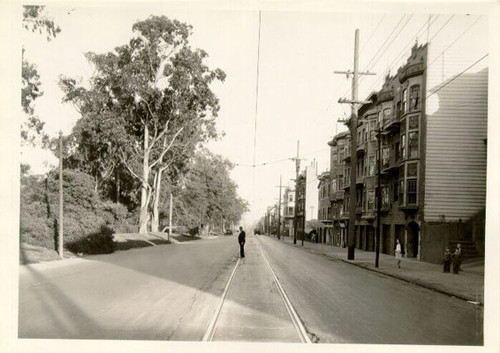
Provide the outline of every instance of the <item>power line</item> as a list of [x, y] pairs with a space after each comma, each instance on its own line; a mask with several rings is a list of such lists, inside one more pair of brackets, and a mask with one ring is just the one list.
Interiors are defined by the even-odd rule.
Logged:
[[455, 15], [454, 14], [450, 16], [450, 17], [443, 25], [433, 36], [428, 42], [432, 42], [432, 41], [447, 25]]
[[257, 60], [256, 71], [257, 69], [256, 78], [256, 98], [255, 107], [254, 130], [253, 153], [253, 163], [255, 166], [256, 154], [256, 146], [257, 128], [258, 106], [259, 89], [260, 63], [260, 52], [261, 30], [261, 11], [259, 11], [259, 16], [258, 39], [258, 45]]
[[455, 80], [481, 61], [485, 59], [489, 54], [489, 52], [468, 67], [464, 70], [449, 80], [440, 87], [429, 94], [426, 98], [427, 99]]
[[[396, 39], [407, 25], [410, 21], [412, 19], [413, 15], [411, 15], [401, 28], [396, 35], [389, 44], [389, 46], [385, 48], [385, 51], [387, 51], [394, 43]], [[368, 71], [374, 67], [382, 57], [384, 55], [381, 55], [373, 64], [371, 67], [367, 67], [366, 71]], [[357, 84], [359, 85], [365, 78], [366, 77], [361, 77]]]
[[[428, 20], [426, 20], [422, 26], [420, 28], [415, 34], [415, 35], [411, 37], [410, 41], [408, 42], [404, 48], [395, 58], [388, 66], [389, 70], [402, 56], [404, 56], [407, 49], [411, 46], [413, 42], [413, 38], [417, 37], [419, 36], [421, 31], [423, 30], [426, 25], [429, 27], [437, 20], [437, 16], [432, 22], [428, 22]], [[385, 79], [385, 77], [381, 75], [370, 87], [370, 90], [374, 88], [383, 79]]]
[[[387, 14], [384, 14], [378, 23], [376, 27], [372, 33], [371, 34], [371, 38], [373, 38], [379, 27], [386, 15]], [[369, 41], [365, 42], [361, 50], [360, 54], [362, 54], [368, 42]]]
[[[389, 39], [399, 26], [406, 16], [407, 15], [403, 15], [392, 31], [381, 46], [380, 46], [378, 51], [377, 51], [369, 62], [367, 66], [369, 65], [384, 46]], [[341, 96], [346, 96], [350, 89], [349, 87], [344, 94]]]
[[[377, 52], [375, 54], [370, 60], [366, 66], [368, 72], [370, 65], [378, 54], [384, 49], [384, 47], [389, 39], [393, 36], [392, 35], [396, 30], [399, 26], [399, 25], [403, 20], [406, 16], [405, 14], [398, 23], [391, 33], [384, 42], [379, 48]], [[391, 45], [397, 37], [401, 31], [407, 24], [411, 19], [413, 15], [411, 15], [407, 22], [405, 24], [391, 42]], [[371, 66], [373, 67], [375, 64]], [[380, 59], [380, 56], [379, 59], [377, 61]]]
[[[257, 164], [246, 164], [234, 163], [235, 166], [240, 167], [249, 167], [253, 168], [258, 167], [265, 166], [286, 161], [289, 161], [289, 158], [283, 158], [285, 159], [281, 159], [269, 161]], [[322, 152], [325, 152], [331, 150], [328, 148], [324, 149], [318, 150], [315, 151], [303, 154], [303, 156], [307, 156], [316, 155]]]
[[440, 57], [450, 48], [461, 38], [483, 17], [484, 16], [479, 16], [476, 21], [475, 21], [463, 32], [447, 47], [430, 63], [426, 66], [429, 67]]

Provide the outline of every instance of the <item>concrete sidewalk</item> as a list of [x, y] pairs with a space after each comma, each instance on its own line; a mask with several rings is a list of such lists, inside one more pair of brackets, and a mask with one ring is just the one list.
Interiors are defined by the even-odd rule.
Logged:
[[[356, 248], [355, 253], [354, 260], [347, 260], [347, 248], [313, 243], [305, 241], [303, 247], [309, 251], [340, 260], [360, 267], [396, 278], [433, 290], [468, 301], [483, 305], [484, 303], [484, 261], [470, 261], [462, 264], [462, 270], [459, 274], [447, 273], [443, 273], [443, 265], [417, 261], [416, 259], [407, 258], [403, 258], [401, 268], [398, 269], [395, 257], [390, 255], [379, 253], [379, 267], [375, 268], [375, 252], [364, 251]], [[302, 247], [302, 242], [297, 239], [297, 244], [293, 245], [293, 238], [287, 237], [283, 237], [280, 241], [285, 243], [291, 246]]]

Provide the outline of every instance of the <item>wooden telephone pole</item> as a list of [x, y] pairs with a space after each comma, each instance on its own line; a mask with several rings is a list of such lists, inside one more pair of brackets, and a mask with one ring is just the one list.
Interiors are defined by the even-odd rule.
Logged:
[[279, 187], [279, 194], [278, 213], [278, 240], [280, 240], [281, 236], [281, 189], [285, 186], [282, 186], [282, 175], [280, 175], [280, 185], [275, 187]]
[[62, 130], [59, 133], [59, 221], [58, 244], [58, 252], [61, 259], [63, 258], [63, 149], [62, 134]]
[[297, 242], [297, 233], [298, 221], [297, 217], [298, 195], [298, 182], [300, 170], [300, 163], [301, 159], [299, 156], [299, 141], [297, 141], [297, 153], [295, 158], [290, 158], [290, 160], [295, 161], [296, 167], [295, 189], [295, 196], [294, 217], [293, 223], [294, 229], [294, 244], [298, 243]]
[[348, 260], [354, 260], [355, 238], [356, 199], [357, 195], [356, 190], [356, 180], [357, 158], [356, 150], [357, 146], [357, 133], [358, 117], [357, 112], [359, 104], [372, 103], [368, 101], [358, 101], [358, 75], [375, 75], [374, 73], [366, 72], [359, 72], [358, 68], [359, 64], [359, 29], [355, 29], [355, 36], [354, 61], [354, 71], [334, 71], [335, 74], [346, 74], [348, 77], [352, 75], [352, 100], [342, 99], [344, 98], [339, 99], [339, 103], [346, 103], [351, 104], [350, 135], [351, 135], [351, 170], [350, 179], [349, 202], [348, 246]]

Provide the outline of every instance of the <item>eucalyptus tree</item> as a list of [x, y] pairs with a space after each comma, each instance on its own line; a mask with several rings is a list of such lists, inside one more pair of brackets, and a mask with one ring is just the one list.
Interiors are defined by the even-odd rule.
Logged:
[[206, 225], [210, 227], [224, 223], [231, 223], [235, 224], [240, 221], [242, 214], [248, 210], [248, 204], [238, 194], [237, 186], [230, 176], [230, 172], [233, 166], [229, 161], [218, 155], [216, 155], [205, 149], [201, 149], [196, 155], [189, 167], [189, 171], [184, 178], [184, 187], [178, 191], [174, 210], [178, 220], [191, 227], [198, 225]]
[[[192, 26], [161, 16], [153, 16], [132, 26], [134, 35], [127, 44], [117, 47], [113, 51], [104, 54], [86, 53], [86, 57], [96, 70], [91, 80], [89, 89], [83, 87], [70, 78], [61, 78], [60, 83], [66, 93], [66, 100], [75, 103], [85, 117], [92, 119], [108, 115], [113, 122], [108, 127], [117, 131], [109, 141], [112, 154], [140, 184], [140, 206], [139, 233], [146, 233], [152, 208], [158, 207], [152, 202], [159, 199], [154, 195], [160, 192], [162, 173], [177, 163], [185, 163], [182, 159], [191, 156], [198, 144], [216, 136], [215, 121], [219, 108], [218, 99], [210, 87], [213, 81], [223, 81], [226, 75], [219, 69], [211, 70], [205, 63], [207, 53], [199, 49], [192, 49], [189, 44], [189, 38], [192, 33]], [[173, 153], [175, 148], [183, 148], [183, 153]], [[99, 97], [96, 104], [95, 96]]]

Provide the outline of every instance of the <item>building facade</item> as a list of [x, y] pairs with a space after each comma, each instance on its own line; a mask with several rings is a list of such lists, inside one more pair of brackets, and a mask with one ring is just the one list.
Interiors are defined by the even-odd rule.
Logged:
[[294, 233], [294, 227], [295, 205], [295, 190], [290, 187], [286, 187], [284, 192], [283, 211], [283, 235], [293, 237]]
[[[350, 173], [356, 173], [356, 207], [355, 244], [358, 249], [375, 251], [376, 219], [380, 216], [380, 249], [382, 253], [393, 254], [396, 238], [402, 242], [407, 256], [430, 262], [440, 262], [444, 248], [458, 241], [466, 245], [468, 255], [482, 255], [484, 247], [484, 217], [486, 190], [487, 104], [488, 68], [472, 73], [461, 73], [454, 75], [429, 88], [429, 82], [440, 82], [430, 77], [428, 46], [415, 44], [407, 61], [394, 75], [387, 75], [381, 89], [367, 97], [368, 102], [358, 109], [357, 146], [355, 151], [350, 150], [350, 133], [337, 134], [329, 143], [331, 150], [331, 164], [330, 177], [333, 183], [330, 192], [334, 243], [344, 245], [349, 201]], [[358, 162], [356, 166], [350, 166], [351, 154], [356, 152]], [[381, 209], [377, 208], [377, 197], [381, 197]], [[376, 189], [380, 177], [380, 190]]]
[[333, 223], [331, 215], [331, 208], [330, 195], [331, 181], [330, 172], [324, 172], [318, 176], [319, 183], [318, 184], [318, 219], [319, 223], [318, 236], [316, 241], [320, 243], [326, 244], [333, 245]]

